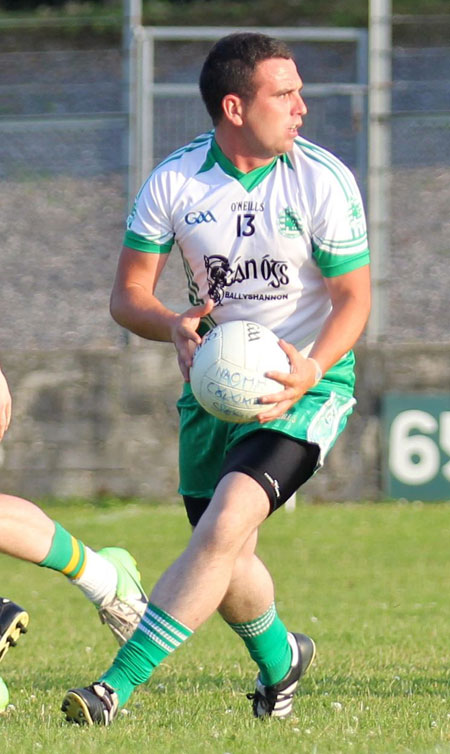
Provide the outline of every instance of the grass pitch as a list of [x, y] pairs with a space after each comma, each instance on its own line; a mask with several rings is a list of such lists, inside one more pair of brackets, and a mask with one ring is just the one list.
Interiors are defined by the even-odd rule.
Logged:
[[[293, 716], [286, 721], [253, 719], [246, 693], [254, 688], [255, 669], [242, 643], [216, 615], [158, 669], [149, 683], [135, 692], [123, 713], [110, 728], [81, 728], [67, 724], [59, 708], [64, 692], [71, 686], [88, 684], [109, 666], [117, 647], [108, 629], [100, 624], [92, 606], [61, 575], [0, 555], [1, 592], [30, 611], [30, 631], [0, 665], [0, 672], [9, 687], [11, 707], [0, 718], [0, 751], [4, 754], [134, 753], [146, 751], [156, 754], [349, 754], [450, 754], [450, 594], [449, 561], [450, 508], [448, 504], [383, 504], [298, 505], [295, 511], [280, 511], [262, 527], [259, 552], [276, 580], [278, 610], [289, 628], [309, 633], [317, 643], [318, 655], [297, 694]], [[182, 507], [138, 504], [96, 506], [80, 502], [64, 506], [44, 506], [49, 514], [93, 548], [114, 544], [128, 548], [137, 558], [147, 591], [188, 540], [189, 532]]]

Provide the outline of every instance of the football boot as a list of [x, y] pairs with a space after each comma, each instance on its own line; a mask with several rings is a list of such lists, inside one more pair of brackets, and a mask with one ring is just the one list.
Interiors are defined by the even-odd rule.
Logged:
[[110, 725], [117, 715], [119, 706], [117, 694], [111, 686], [104, 682], [97, 682], [88, 687], [71, 689], [66, 694], [62, 703], [61, 710], [65, 715], [68, 722], [91, 726], [96, 724], [105, 726]]
[[290, 667], [284, 678], [277, 683], [270, 686], [264, 686], [258, 674], [255, 692], [246, 696], [253, 701], [253, 712], [255, 717], [259, 718], [270, 717], [285, 718], [292, 712], [293, 700], [300, 679], [306, 672], [314, 660], [315, 654], [315, 643], [311, 638], [303, 634], [288, 632], [288, 641], [292, 650], [292, 658]]
[[21, 634], [27, 632], [27, 628], [29, 621], [29, 616], [27, 612], [18, 605], [7, 598], [0, 597], [0, 661], [2, 660], [9, 648], [15, 646]]
[[101, 622], [108, 625], [120, 645], [124, 644], [133, 634], [147, 606], [148, 600], [140, 582], [140, 574], [136, 566], [136, 562], [129, 552], [121, 548], [113, 547], [106, 547], [97, 552], [113, 564], [117, 572], [117, 583], [116, 592], [112, 600], [97, 607]]

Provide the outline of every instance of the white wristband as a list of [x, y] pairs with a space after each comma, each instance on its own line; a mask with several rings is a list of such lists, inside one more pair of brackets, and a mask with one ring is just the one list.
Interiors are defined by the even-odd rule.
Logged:
[[321, 379], [323, 375], [322, 370], [317, 360], [312, 357], [308, 357], [309, 360], [313, 362], [315, 369], [315, 380], [314, 387], [316, 386]]

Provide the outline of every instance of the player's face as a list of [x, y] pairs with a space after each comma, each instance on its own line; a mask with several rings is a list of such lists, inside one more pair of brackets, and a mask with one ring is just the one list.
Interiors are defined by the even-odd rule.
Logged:
[[255, 94], [251, 100], [243, 103], [243, 120], [242, 135], [255, 157], [263, 159], [270, 159], [291, 149], [298, 130], [302, 125], [304, 116], [307, 112], [307, 108], [300, 94], [303, 84], [293, 59], [273, 58], [260, 62], [256, 67], [254, 75]]

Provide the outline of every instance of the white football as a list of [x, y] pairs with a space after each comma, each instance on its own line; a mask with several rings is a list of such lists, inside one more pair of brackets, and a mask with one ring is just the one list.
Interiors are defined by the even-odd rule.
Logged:
[[281, 384], [264, 376], [269, 371], [290, 372], [290, 364], [287, 356], [279, 345], [277, 336], [268, 328], [251, 321], [239, 320], [225, 323], [217, 326], [206, 334], [194, 353], [193, 364], [190, 371], [190, 380], [193, 394], [204, 409], [219, 419], [231, 422], [242, 423], [253, 421], [255, 416], [273, 404], [258, 405], [257, 399], [264, 395], [277, 392], [282, 389]]

